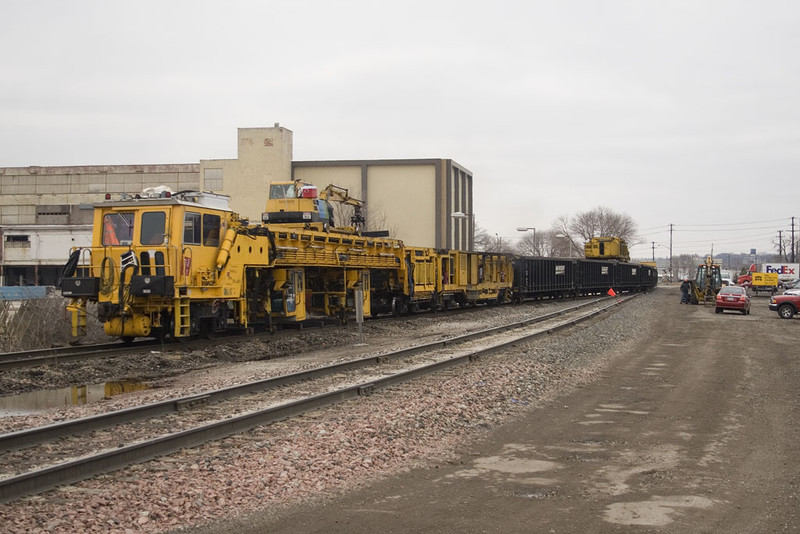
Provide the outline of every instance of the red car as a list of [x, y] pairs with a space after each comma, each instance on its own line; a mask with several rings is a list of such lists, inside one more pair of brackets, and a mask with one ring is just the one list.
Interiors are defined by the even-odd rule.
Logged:
[[726, 286], [721, 288], [716, 297], [716, 305], [715, 312], [719, 314], [726, 310], [732, 310], [741, 312], [744, 316], [750, 314], [750, 297], [748, 296], [745, 288], [740, 286]]

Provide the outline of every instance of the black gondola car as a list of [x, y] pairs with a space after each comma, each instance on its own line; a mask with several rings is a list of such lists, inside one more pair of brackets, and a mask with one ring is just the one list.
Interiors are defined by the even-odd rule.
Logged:
[[616, 262], [612, 261], [580, 259], [579, 264], [578, 292], [582, 295], [604, 294], [610, 289], [614, 287], [614, 277]]
[[514, 260], [514, 294], [517, 301], [546, 298], [562, 298], [576, 295], [577, 270], [578, 260], [569, 258], [521, 257]]
[[638, 291], [645, 290], [656, 285], [657, 281], [657, 271], [651, 267], [639, 264], [619, 262], [616, 266], [614, 289], [618, 291], [630, 291], [634, 292]]

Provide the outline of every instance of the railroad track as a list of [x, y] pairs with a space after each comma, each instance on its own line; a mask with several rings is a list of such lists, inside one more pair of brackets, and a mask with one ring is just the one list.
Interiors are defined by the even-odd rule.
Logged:
[[100, 357], [109, 357], [137, 351], [161, 344], [150, 339], [128, 344], [121, 342], [87, 345], [81, 345], [5, 353], [0, 353], [0, 370], [7, 370], [78, 361]]
[[[0, 371], [37, 367], [47, 365], [57, 365], [62, 363], [86, 361], [99, 358], [112, 358], [157, 347], [162, 350], [182, 350], [193, 349], [228, 343], [233, 339], [245, 337], [252, 338], [263, 336], [271, 336], [278, 337], [295, 333], [296, 329], [288, 328], [271, 332], [260, 332], [244, 334], [227, 333], [211, 338], [197, 337], [185, 338], [176, 343], [147, 339], [126, 343], [119, 341], [109, 343], [88, 345], [80, 345], [4, 353], [0, 353]], [[473, 313], [484, 308], [467, 307], [438, 311], [439, 316]], [[306, 328], [323, 328], [342, 324], [337, 320], [321, 318], [315, 321], [310, 321], [311, 326], [306, 325]], [[392, 317], [379, 317], [372, 320], [395, 319]]]
[[[180, 398], [103, 414], [0, 435], [0, 449], [4, 454], [0, 467], [5, 473], [0, 481], [0, 502], [6, 502], [90, 477], [245, 431], [255, 426], [267, 424], [352, 399], [441, 370], [479, 359], [541, 335], [574, 325], [597, 315], [633, 297], [627, 297], [609, 303], [608, 299], [595, 300], [545, 315], [456, 337], [368, 357]], [[539, 328], [515, 336], [513, 331], [534, 326]], [[92, 432], [91, 440], [81, 435]], [[230, 415], [234, 410], [242, 415]]]
[[[211, 339], [199, 337], [186, 338], [177, 343], [163, 342], [152, 339], [147, 339], [126, 343], [120, 341], [102, 344], [80, 345], [4, 353], [0, 353], [0, 371], [28, 368], [64, 363], [85, 361], [101, 358], [112, 358], [157, 347], [163, 350], [183, 350], [201, 348], [219, 344], [224, 344], [236, 338], [248, 337], [292, 335], [296, 330], [290, 328], [273, 332], [260, 332], [248, 334], [227, 333]], [[458, 315], [465, 313], [473, 313], [484, 308], [467, 307], [435, 312], [440, 316]], [[322, 318], [312, 324], [311, 328], [328, 327], [341, 324], [334, 320]], [[389, 319], [389, 317], [380, 317], [376, 320]]]

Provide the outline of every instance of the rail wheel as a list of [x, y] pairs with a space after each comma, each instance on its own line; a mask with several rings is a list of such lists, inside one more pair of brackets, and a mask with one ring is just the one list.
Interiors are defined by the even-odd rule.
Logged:
[[401, 297], [394, 297], [392, 300], [392, 313], [394, 317], [399, 317], [404, 314], [406, 310], [405, 305]]

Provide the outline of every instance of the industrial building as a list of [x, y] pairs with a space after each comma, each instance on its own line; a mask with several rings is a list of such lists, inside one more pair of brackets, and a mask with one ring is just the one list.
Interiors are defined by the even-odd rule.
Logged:
[[253, 222], [260, 222], [270, 182], [299, 179], [323, 188], [330, 184], [347, 188], [352, 196], [366, 202], [367, 230], [389, 230], [392, 236], [416, 246], [472, 250], [474, 228], [471, 172], [451, 159], [293, 161], [293, 132], [277, 124], [267, 128], [242, 128], [237, 131], [237, 159], [209, 159], [187, 164], [44, 167], [0, 167], [0, 285], [55, 285], [72, 246], [91, 246], [92, 205], [103, 200], [106, 192], [117, 198], [123, 193], [136, 194], [149, 187], [164, 185], [175, 191], [204, 190], [230, 195], [232, 209]]

